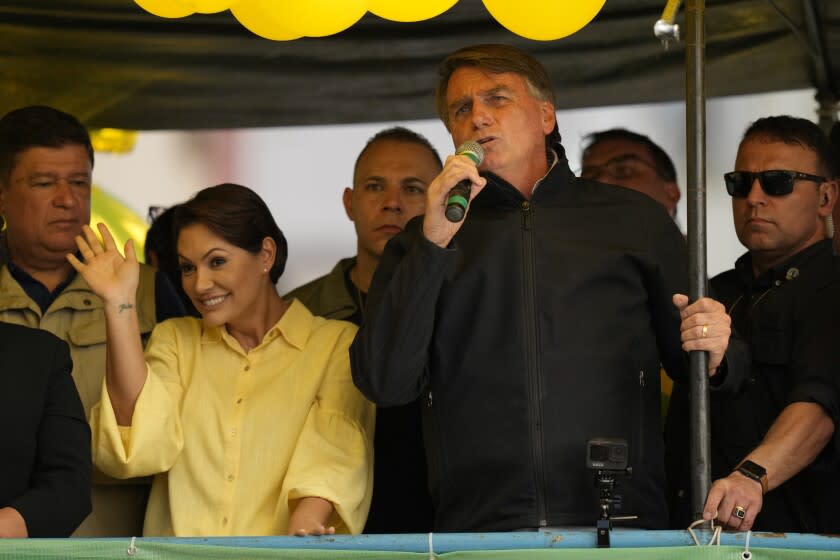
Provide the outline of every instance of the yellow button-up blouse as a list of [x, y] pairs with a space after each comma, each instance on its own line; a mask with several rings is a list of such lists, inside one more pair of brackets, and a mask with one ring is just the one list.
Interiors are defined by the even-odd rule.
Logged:
[[334, 503], [336, 530], [358, 534], [364, 527], [372, 490], [372, 443], [375, 408], [355, 389], [350, 376], [348, 349], [357, 328], [353, 324], [316, 317], [295, 300], [275, 326], [268, 331], [260, 345], [246, 353], [225, 328], [208, 327], [196, 318], [172, 319], [156, 326], [145, 352], [148, 373], [129, 427], [118, 427], [104, 382], [101, 401], [91, 412], [94, 463], [105, 472], [119, 478], [155, 475], [145, 518], [144, 534], [156, 536], [247, 535], [285, 535], [294, 501], [314, 495]]

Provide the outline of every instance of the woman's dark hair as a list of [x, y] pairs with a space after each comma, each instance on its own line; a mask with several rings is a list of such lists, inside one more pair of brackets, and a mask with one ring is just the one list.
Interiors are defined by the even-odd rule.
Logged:
[[195, 224], [202, 224], [228, 242], [253, 254], [261, 252], [263, 240], [267, 237], [273, 238], [277, 247], [274, 263], [271, 268], [269, 274], [273, 284], [278, 281], [284, 270], [288, 253], [287, 242], [264, 201], [252, 189], [236, 184], [226, 183], [202, 189], [192, 198], [176, 208], [174, 218], [174, 228], [176, 243], [182, 228]]
[[183, 288], [180, 265], [178, 257], [174, 229], [174, 215], [178, 204], [167, 209], [155, 218], [147, 232], [144, 245], [145, 262], [156, 267], [161, 272], [167, 276], [174, 287], [183, 304], [188, 315], [199, 317], [199, 313]]

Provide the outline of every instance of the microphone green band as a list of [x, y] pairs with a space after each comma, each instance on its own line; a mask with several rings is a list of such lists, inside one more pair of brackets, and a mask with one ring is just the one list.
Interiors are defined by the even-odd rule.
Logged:
[[465, 197], [456, 194], [449, 197], [446, 204], [456, 204], [465, 208], [468, 206], [468, 201]]

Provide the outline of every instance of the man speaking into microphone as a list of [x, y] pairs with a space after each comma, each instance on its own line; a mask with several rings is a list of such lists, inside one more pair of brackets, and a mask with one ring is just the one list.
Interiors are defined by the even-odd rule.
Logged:
[[[426, 211], [389, 242], [372, 283], [365, 320], [351, 349], [353, 376], [358, 388], [379, 405], [398, 405], [422, 396], [426, 453], [438, 531], [497, 531], [595, 524], [599, 510], [591, 472], [586, 469], [587, 440], [598, 436], [627, 440], [632, 477], [621, 480], [622, 508], [614, 514], [639, 516], [628, 525], [663, 529], [667, 523], [659, 405], [659, 361], [674, 376], [687, 376], [687, 350], [709, 351], [710, 375], [716, 375], [729, 341], [729, 319], [722, 306], [707, 298], [686, 306], [687, 268], [686, 248], [681, 234], [661, 205], [639, 192], [578, 179], [569, 169], [556, 121], [553, 87], [544, 68], [527, 53], [506, 45], [483, 45], [459, 50], [441, 62], [436, 107], [456, 146], [471, 141], [481, 146], [484, 156], [479, 166], [466, 154], [451, 155], [426, 192]], [[453, 187], [465, 180], [472, 185], [465, 218], [453, 222], [445, 216]]]

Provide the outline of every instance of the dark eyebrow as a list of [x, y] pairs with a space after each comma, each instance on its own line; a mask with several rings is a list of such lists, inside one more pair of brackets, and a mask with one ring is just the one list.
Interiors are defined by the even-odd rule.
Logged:
[[[213, 247], [207, 251], [201, 257], [199, 260], [203, 260], [209, 256], [212, 252], [217, 250], [221, 251], [226, 252], [223, 248], [219, 247]], [[183, 260], [188, 262], [192, 262], [188, 258], [183, 256], [182, 254], [178, 253], [178, 257]]]
[[500, 93], [510, 93], [511, 91], [509, 87], [502, 85], [500, 85], [480, 94], [485, 97], [494, 95]]
[[[478, 93], [478, 97], [490, 97], [499, 93], [505, 93], [509, 94], [513, 91], [508, 86], [504, 85], [500, 85]], [[470, 96], [465, 96], [455, 100], [448, 105], [448, 109], [452, 109], [462, 104], [470, 101]]]
[[[44, 178], [55, 179], [59, 177], [58, 173], [46, 171], [37, 171], [28, 176], [28, 179], [31, 180], [40, 178]], [[88, 180], [92, 179], [91, 178], [92, 174], [88, 172], [76, 171], [78, 172], [72, 172], [67, 175], [68, 178], [77, 178], [82, 177]]]
[[361, 178], [361, 182], [364, 183], [370, 181], [385, 181], [384, 177], [377, 175], [370, 175]]
[[642, 163], [652, 168], [658, 172], [658, 170], [655, 164], [636, 154], [630, 153], [623, 153], [625, 154], [620, 154], [610, 159], [606, 163], [616, 162], [637, 161]]
[[227, 253], [223, 248], [219, 247], [214, 247], [205, 252], [205, 254], [201, 257], [201, 261], [207, 258], [212, 253], [217, 250], [222, 252]]

